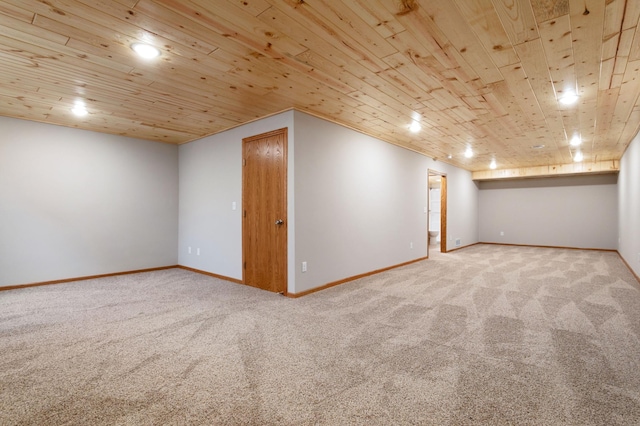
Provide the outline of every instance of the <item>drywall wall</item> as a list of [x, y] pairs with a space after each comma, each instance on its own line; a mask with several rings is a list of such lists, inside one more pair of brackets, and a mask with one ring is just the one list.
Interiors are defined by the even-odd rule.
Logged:
[[[179, 146], [179, 235], [178, 256], [179, 264], [226, 277], [242, 280], [242, 139], [282, 128], [288, 127], [288, 220], [288, 250], [293, 253], [294, 238], [293, 183], [293, 111], [288, 111]], [[294, 281], [289, 278], [289, 290], [293, 289]]]
[[638, 134], [630, 144], [620, 162], [620, 171], [618, 181], [618, 204], [619, 226], [618, 230], [619, 240], [618, 250], [620, 254], [634, 271], [636, 276], [640, 276], [640, 134]]
[[584, 248], [617, 249], [618, 218], [617, 213], [618, 196], [617, 191], [617, 174], [587, 176], [481, 182], [479, 197], [479, 238], [481, 242]]
[[[427, 256], [427, 178], [429, 168], [447, 174], [449, 186], [448, 211], [449, 236], [460, 238], [463, 246], [477, 242], [477, 188], [468, 172], [324, 120], [295, 111], [295, 230], [296, 234], [295, 271], [295, 292], [299, 293], [326, 284]], [[307, 262], [307, 273], [301, 270], [302, 262]]]
[[178, 150], [176, 146], [8, 118], [0, 116], [0, 248], [0, 287], [173, 265], [177, 263], [178, 167]]

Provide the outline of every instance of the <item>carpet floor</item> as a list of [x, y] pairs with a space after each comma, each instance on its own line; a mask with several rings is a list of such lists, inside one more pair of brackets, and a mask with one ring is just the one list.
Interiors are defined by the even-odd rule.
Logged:
[[179, 269], [174, 269], [0, 292], [0, 425], [369, 425], [640, 425], [640, 286], [616, 253], [527, 247], [477, 245], [448, 254], [432, 253], [432, 258], [295, 299], [288, 298]]

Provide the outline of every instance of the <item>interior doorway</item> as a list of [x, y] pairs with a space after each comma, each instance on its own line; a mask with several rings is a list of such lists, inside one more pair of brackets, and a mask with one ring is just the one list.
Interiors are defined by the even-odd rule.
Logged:
[[428, 222], [428, 239], [429, 250], [434, 249], [446, 254], [447, 250], [447, 178], [446, 174], [432, 170], [428, 170], [428, 214], [427, 218]]
[[243, 139], [243, 166], [242, 183], [243, 217], [242, 227], [243, 239], [243, 283], [252, 286], [270, 291], [286, 294], [287, 288], [287, 158], [287, 128], [278, 130]]

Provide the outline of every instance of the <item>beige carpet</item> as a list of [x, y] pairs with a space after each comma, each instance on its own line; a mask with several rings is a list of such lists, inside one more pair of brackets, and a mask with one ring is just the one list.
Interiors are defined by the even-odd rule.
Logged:
[[398, 425], [640, 425], [640, 287], [615, 253], [522, 247], [478, 245], [448, 254], [432, 253], [434, 258], [296, 299], [292, 299], [178, 269], [18, 290], [0, 292], [0, 425], [173, 425], [192, 424], [215, 425]]

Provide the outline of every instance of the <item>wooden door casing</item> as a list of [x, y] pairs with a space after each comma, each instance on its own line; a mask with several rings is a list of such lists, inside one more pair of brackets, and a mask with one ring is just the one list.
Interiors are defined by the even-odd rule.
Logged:
[[440, 250], [443, 254], [447, 252], [447, 179], [446, 175], [441, 175], [441, 205], [440, 209], [441, 213], [440, 224], [441, 246]]

